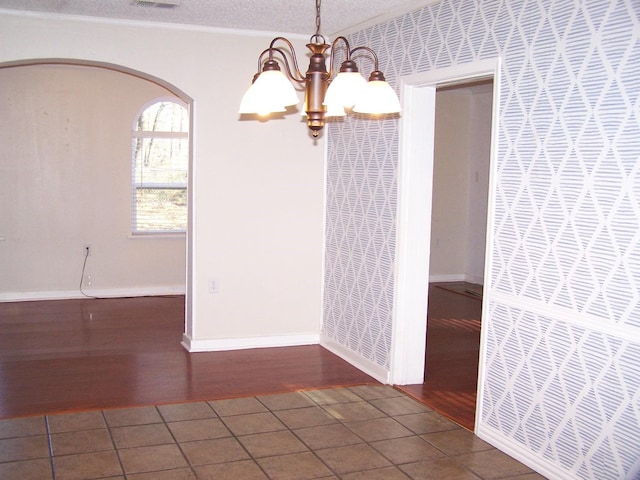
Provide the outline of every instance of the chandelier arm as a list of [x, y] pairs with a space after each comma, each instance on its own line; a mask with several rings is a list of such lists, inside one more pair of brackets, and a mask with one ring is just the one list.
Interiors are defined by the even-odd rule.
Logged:
[[347, 55], [345, 60], [347, 61], [351, 59], [351, 55], [350, 46], [348, 40], [343, 36], [339, 36], [334, 39], [331, 45], [331, 51], [329, 65], [329, 76], [328, 78], [332, 79], [335, 69], [335, 56], [336, 47], [339, 41], [345, 42]]
[[378, 58], [374, 50], [369, 47], [364, 46], [360, 46], [355, 48], [349, 53], [352, 55], [358, 51], [362, 50], [366, 51], [371, 54], [374, 60], [374, 71], [378, 71], [379, 69], [379, 65]]
[[[299, 68], [295, 50], [292, 43], [284, 37], [276, 37], [271, 42], [269, 47], [266, 51], [270, 51], [270, 59], [272, 59], [273, 53], [275, 51], [279, 52], [282, 56], [285, 62], [290, 78], [299, 83], [304, 83], [305, 77]], [[289, 49], [290, 54], [293, 65], [293, 69], [291, 69], [286, 55], [282, 49], [275, 47], [276, 41], [281, 41], [285, 43]]]
[[292, 80], [298, 83], [304, 83], [306, 79], [302, 78], [298, 78], [294, 75], [292, 71], [285, 51], [279, 48], [275, 47], [266, 49], [260, 54], [258, 61], [258, 73], [262, 72], [263, 62], [263, 58], [265, 54], [269, 54], [269, 60], [273, 60], [273, 53], [278, 52], [285, 65], [285, 70], [288, 77]]
[[269, 57], [272, 58], [272, 52], [269, 51], [272, 49], [266, 49], [261, 52], [261, 53], [258, 58], [258, 67], [256, 76], [260, 74], [262, 70], [263, 60], [264, 55], [268, 53], [269, 53]]

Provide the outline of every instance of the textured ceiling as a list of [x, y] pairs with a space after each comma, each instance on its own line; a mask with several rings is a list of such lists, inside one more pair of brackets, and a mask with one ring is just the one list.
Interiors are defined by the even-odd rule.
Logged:
[[[0, 8], [18, 10], [144, 21], [173, 23], [250, 30], [259, 30], [273, 32], [311, 34], [315, 33], [315, 0], [163, 0], [172, 3], [180, 3], [176, 8], [162, 8], [137, 5], [137, 0], [0, 0]], [[383, 18], [413, 10], [434, 0], [323, 0], [321, 8], [322, 24], [321, 33], [329, 36], [377, 18]]]

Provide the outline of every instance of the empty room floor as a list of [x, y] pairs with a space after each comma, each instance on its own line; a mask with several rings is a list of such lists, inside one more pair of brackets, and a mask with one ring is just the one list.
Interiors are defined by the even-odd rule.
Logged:
[[[392, 387], [382, 385], [320, 347], [315, 346], [227, 352], [188, 354], [179, 345], [184, 299], [148, 298], [122, 302], [82, 300], [58, 302], [26, 302], [0, 305], [0, 479], [75, 480], [106, 479], [116, 480], [273, 479], [436, 479], [538, 479], [543, 477], [479, 439], [466, 429]], [[173, 322], [159, 319], [175, 315]], [[271, 379], [264, 378], [268, 369], [272, 372]], [[128, 332], [121, 322], [132, 325]], [[169, 377], [183, 375], [181, 381]]]

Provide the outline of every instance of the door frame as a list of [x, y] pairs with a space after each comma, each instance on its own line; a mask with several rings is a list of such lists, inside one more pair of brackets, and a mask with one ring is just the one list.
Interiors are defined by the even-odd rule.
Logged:
[[[463, 83], [493, 77], [493, 96], [489, 187], [487, 225], [492, 224], [494, 187], [497, 149], [497, 129], [499, 113], [500, 71], [501, 59], [497, 57], [461, 65], [400, 77], [400, 83], [403, 113], [400, 122], [398, 174], [398, 208], [396, 226], [396, 251], [392, 343], [388, 383], [397, 385], [420, 384], [424, 382], [429, 274], [433, 177], [435, 114], [435, 87]], [[488, 289], [492, 232], [487, 228], [484, 277], [485, 293]], [[484, 355], [484, 335], [481, 334], [479, 373], [483, 371]], [[480, 404], [481, 382], [478, 382], [477, 412]], [[483, 302], [483, 318], [485, 318], [485, 307], [489, 302]]]

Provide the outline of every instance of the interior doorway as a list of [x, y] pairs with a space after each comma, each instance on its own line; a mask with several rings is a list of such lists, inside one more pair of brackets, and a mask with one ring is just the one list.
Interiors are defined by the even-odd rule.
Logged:
[[[424, 381], [427, 328], [426, 324], [429, 284], [429, 273], [432, 256], [432, 210], [434, 171], [434, 148], [436, 123], [436, 89], [441, 87], [452, 88], [456, 85], [482, 82], [494, 79], [493, 85], [489, 87], [494, 99], [499, 98], [499, 76], [500, 60], [495, 58], [406, 77], [402, 79], [403, 107], [400, 141], [398, 239], [397, 246], [397, 273], [393, 352], [390, 373], [391, 383], [405, 386], [418, 384], [421, 388]], [[491, 119], [489, 123], [490, 172], [488, 181], [487, 214], [484, 225], [491, 221], [492, 190], [490, 177], [495, 165], [494, 161], [496, 136], [493, 126], [496, 122], [498, 107], [497, 102], [490, 101]], [[482, 372], [483, 348], [480, 340], [478, 370]], [[490, 248], [486, 248], [482, 258], [490, 265]], [[486, 277], [484, 266], [480, 266], [479, 283]], [[476, 411], [480, 409], [482, 392], [479, 387]], [[487, 245], [491, 245], [491, 232], [486, 232]], [[443, 280], [467, 280], [465, 274], [461, 279], [447, 278]]]
[[483, 286], [491, 131], [492, 79], [487, 79], [436, 88], [436, 105], [435, 138], [429, 279], [430, 277], [424, 381], [420, 390], [422, 401], [463, 426], [473, 430], [475, 418]]
[[474, 81], [436, 88], [431, 230], [428, 305], [424, 383], [406, 387], [415, 396], [434, 409], [469, 429], [473, 429], [475, 417], [482, 302], [491, 131], [492, 79]]

